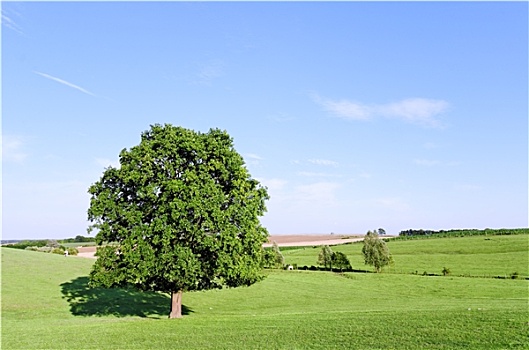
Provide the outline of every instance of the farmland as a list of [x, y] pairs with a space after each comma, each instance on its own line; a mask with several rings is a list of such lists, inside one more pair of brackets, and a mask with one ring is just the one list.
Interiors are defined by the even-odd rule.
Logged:
[[[521, 278], [513, 279], [509, 277], [515, 271], [522, 277], [528, 275], [528, 235], [471, 237], [388, 242], [396, 263], [381, 274], [267, 270], [265, 280], [250, 287], [184, 294], [184, 319], [168, 320], [169, 296], [158, 293], [144, 293], [122, 289], [88, 289], [87, 277], [94, 260], [28, 251], [2, 248], [2, 349], [144, 349], [148, 348], [225, 349], [242, 348], [291, 349], [387, 349], [528, 348], [528, 281]], [[318, 249], [310, 247], [284, 250], [287, 263], [315, 265]], [[345, 252], [355, 268], [365, 268], [360, 253], [362, 244], [348, 244], [332, 247], [336, 251]], [[452, 270], [451, 276], [421, 276], [422, 272], [439, 273], [444, 265]], [[506, 279], [490, 278], [502, 274]], [[478, 278], [460, 277], [470, 275]]]

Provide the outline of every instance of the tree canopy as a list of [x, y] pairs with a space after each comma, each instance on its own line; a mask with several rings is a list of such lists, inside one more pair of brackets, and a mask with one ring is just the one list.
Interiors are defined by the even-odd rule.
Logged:
[[335, 268], [339, 268], [341, 270], [346, 270], [351, 269], [351, 265], [349, 260], [346, 255], [342, 252], [333, 252], [332, 257], [332, 263]]
[[172, 293], [171, 317], [181, 317], [181, 300], [182, 292], [253, 284], [262, 278], [264, 259], [262, 244], [267, 241], [268, 233], [258, 220], [266, 211], [265, 202], [269, 197], [266, 189], [250, 176], [243, 159], [234, 148], [232, 138], [224, 131], [212, 128], [206, 134], [168, 124], [162, 125], [157, 124], [141, 134], [141, 144], [120, 152], [119, 159], [120, 166], [106, 168], [100, 180], [88, 188], [91, 199], [88, 211], [89, 231], [96, 230], [96, 242], [98, 246], [97, 259], [90, 274], [91, 285], [110, 287], [119, 286], [133, 286], [141, 290], [150, 290]]
[[329, 245], [322, 245], [321, 248], [320, 252], [318, 256], [318, 264], [322, 265], [326, 268], [332, 269], [333, 262], [332, 258], [333, 256], [333, 252]]
[[318, 257], [318, 264], [323, 265], [327, 270], [327, 268], [332, 271], [334, 267], [342, 270], [346, 269], [346, 270], [351, 268], [350, 262], [345, 254], [341, 252], [334, 252], [330, 246], [326, 245], [322, 245]]
[[276, 241], [274, 241], [272, 247], [272, 256], [271, 258], [273, 262], [273, 264], [276, 268], [280, 268], [284, 266], [285, 260], [283, 254], [282, 254], [278, 245]]
[[362, 253], [364, 257], [364, 261], [366, 265], [370, 265], [374, 267], [377, 273], [381, 271], [381, 268], [388, 265], [392, 262], [392, 258], [389, 249], [384, 241], [380, 239], [376, 230], [372, 231], [374, 232], [368, 231], [364, 239], [364, 244], [362, 249]]

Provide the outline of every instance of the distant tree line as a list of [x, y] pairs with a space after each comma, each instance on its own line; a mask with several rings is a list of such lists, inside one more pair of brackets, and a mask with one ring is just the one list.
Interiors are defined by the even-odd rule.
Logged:
[[69, 238], [61, 240], [58, 242], [65, 243], [79, 243], [94, 242], [96, 238], [92, 237], [87, 237], [79, 235], [78, 235], [74, 238]]
[[28, 247], [43, 247], [47, 245], [48, 244], [48, 240], [24, 240], [16, 243], [10, 244], [5, 245], [5, 247], [19, 249], [25, 250]]
[[414, 229], [404, 230], [399, 233], [399, 236], [394, 238], [395, 239], [421, 238], [436, 237], [459, 237], [470, 236], [493, 235], [508, 235], [525, 234], [529, 234], [529, 228], [519, 228], [515, 229], [486, 229], [482, 230], [474, 229], [464, 229], [442, 230], [437, 231], [431, 230], [425, 230], [421, 229], [417, 230]]
[[41, 240], [18, 240], [11, 242], [4, 241], [3, 243], [6, 247], [18, 249], [25, 249], [28, 247], [38, 247], [53, 246], [57, 243], [79, 243], [94, 242], [94, 237], [86, 237], [78, 235], [74, 238], [69, 238], [61, 240], [51, 240], [47, 239]]

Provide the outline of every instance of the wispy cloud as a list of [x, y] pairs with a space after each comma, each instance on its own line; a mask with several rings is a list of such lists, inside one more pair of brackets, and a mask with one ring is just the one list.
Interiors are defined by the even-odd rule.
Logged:
[[342, 100], [336, 101], [324, 98], [314, 95], [313, 97], [314, 101], [321, 105], [324, 109], [344, 119], [353, 120], [368, 120], [372, 118], [373, 113], [373, 109], [372, 107], [355, 102], [346, 100]]
[[72, 88], [89, 95], [94, 97], [98, 97], [96, 95], [89, 91], [79, 86], [65, 80], [43, 73], [36, 71], [34, 71], [34, 73], [43, 77], [54, 81]]
[[20, 25], [14, 20], [12, 15], [6, 11], [2, 9], [1, 14], [1, 18], [2, 26], [11, 30], [21, 35], [25, 35]]
[[263, 158], [256, 154], [251, 153], [247, 153], [246, 155], [245, 153], [245, 157], [253, 160], [263, 160]]
[[338, 164], [338, 162], [330, 160], [324, 159], [309, 159], [308, 161], [313, 164], [324, 166], [337, 166]]
[[2, 160], [4, 161], [16, 163], [22, 163], [29, 155], [23, 150], [24, 146], [24, 142], [21, 137], [8, 135], [2, 135]]
[[447, 102], [442, 100], [427, 99], [421, 98], [410, 98], [394, 103], [378, 106], [377, 109], [380, 114], [389, 118], [397, 118], [412, 123], [430, 127], [437, 127], [441, 126], [440, 121], [435, 117], [447, 110], [449, 106]]
[[263, 159], [262, 157], [256, 154], [251, 153], [247, 153], [244, 155], [244, 159], [247, 164], [252, 165], [259, 165], [260, 163]]
[[195, 83], [201, 85], [211, 86], [214, 80], [224, 76], [224, 64], [220, 61], [212, 61], [206, 64], [199, 68], [199, 69]]
[[440, 100], [420, 98], [411, 98], [391, 103], [383, 104], [375, 104], [369, 105], [354, 101], [344, 100], [334, 100], [321, 97], [314, 93], [311, 98], [325, 110], [340, 118], [348, 120], [358, 120], [362, 121], [371, 120], [380, 117], [391, 119], [398, 119], [409, 123], [416, 124], [427, 127], [442, 127], [441, 123], [438, 119], [438, 116], [447, 110], [449, 105], [446, 101]]

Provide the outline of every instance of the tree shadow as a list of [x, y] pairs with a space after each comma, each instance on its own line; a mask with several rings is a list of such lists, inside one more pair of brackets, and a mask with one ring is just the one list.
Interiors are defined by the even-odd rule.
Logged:
[[[170, 310], [170, 296], [165, 294], [154, 292], [144, 292], [133, 289], [113, 288], [108, 289], [98, 287], [94, 288], [90, 288], [88, 284], [90, 278], [86, 277], [79, 277], [69, 282], [65, 282], [60, 285], [63, 296], [70, 304], [70, 312], [76, 316], [107, 316], [112, 315], [118, 317], [137, 316], [142, 317], [157, 318], [168, 317]], [[182, 314], [187, 315], [194, 312], [184, 305], [182, 305]]]

